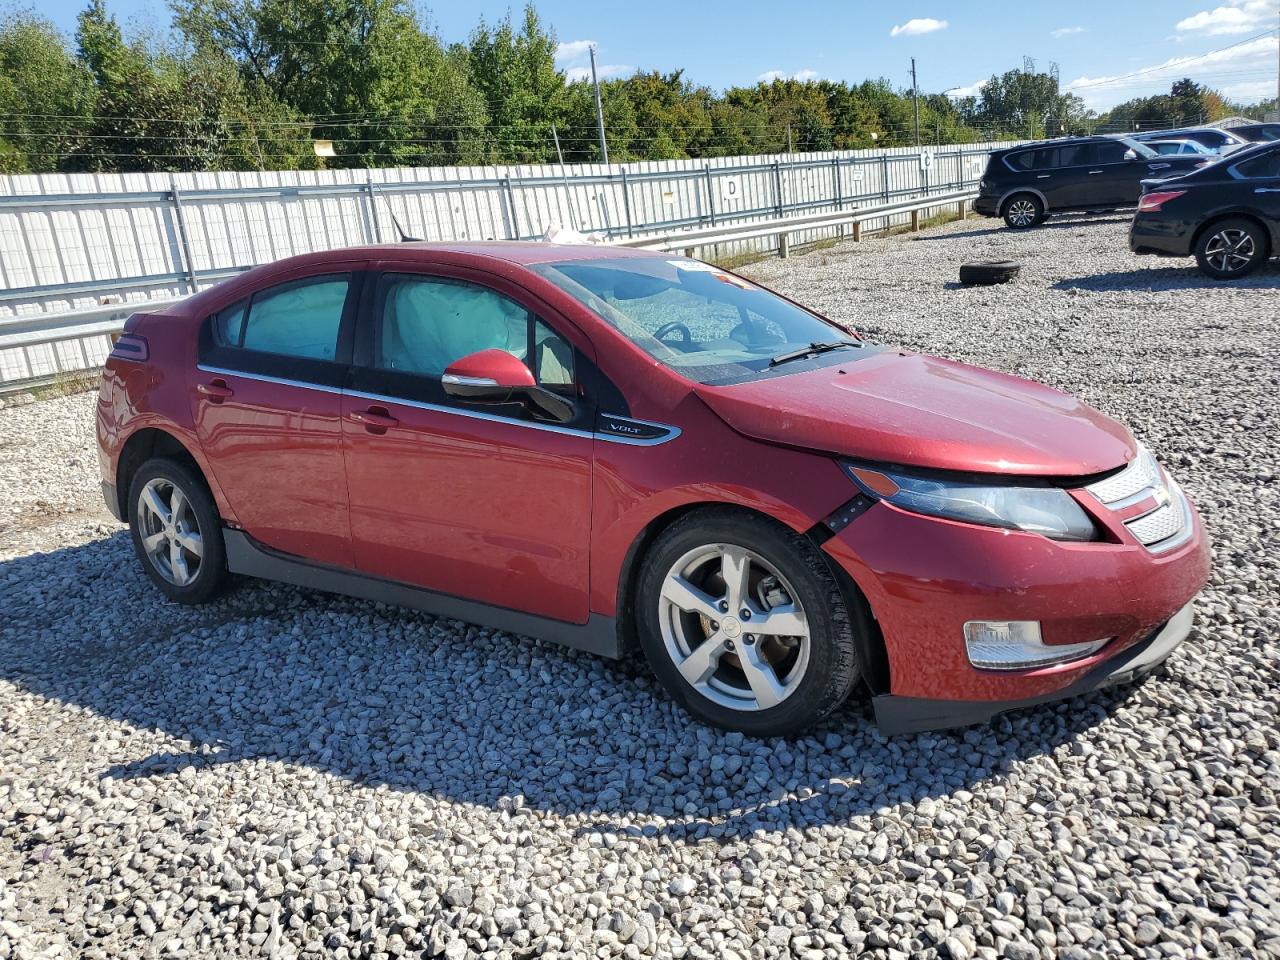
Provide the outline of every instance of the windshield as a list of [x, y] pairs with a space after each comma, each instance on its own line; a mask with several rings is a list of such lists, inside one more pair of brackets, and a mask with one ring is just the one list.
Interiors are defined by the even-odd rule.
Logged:
[[806, 359], [824, 350], [842, 352], [845, 345], [860, 345], [852, 335], [810, 312], [735, 275], [699, 261], [676, 257], [628, 258], [571, 261], [530, 265], [531, 269], [560, 287], [633, 341], [650, 356], [692, 380], [707, 384], [738, 380], [797, 359]]

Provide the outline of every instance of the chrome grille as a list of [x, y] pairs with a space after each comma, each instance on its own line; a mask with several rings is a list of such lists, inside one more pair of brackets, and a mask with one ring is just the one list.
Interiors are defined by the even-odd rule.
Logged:
[[1104, 504], [1112, 505], [1146, 491], [1153, 490], [1161, 485], [1159, 468], [1154, 458], [1144, 446], [1139, 445], [1137, 456], [1119, 473], [1091, 485], [1086, 489]]
[[1163, 472], [1150, 452], [1140, 444], [1136, 458], [1121, 472], [1085, 488], [1097, 499], [1112, 510], [1118, 510], [1153, 498], [1159, 505], [1142, 515], [1125, 521], [1125, 528], [1152, 553], [1166, 552], [1184, 543], [1192, 535], [1191, 512], [1184, 495], [1176, 483]]
[[1182, 529], [1183, 520], [1181, 504], [1167, 503], [1155, 510], [1125, 524], [1138, 540], [1145, 545], [1152, 545], [1175, 535]]

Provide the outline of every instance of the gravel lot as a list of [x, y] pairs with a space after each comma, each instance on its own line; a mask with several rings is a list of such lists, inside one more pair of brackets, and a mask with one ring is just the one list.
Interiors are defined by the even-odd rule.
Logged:
[[[807, 739], [758, 742], [700, 727], [672, 707], [639, 663], [614, 664], [443, 619], [272, 585], [246, 582], [220, 603], [195, 610], [165, 605], [136, 565], [125, 533], [100, 506], [89, 394], [4, 409], [0, 418], [0, 957], [196, 956], [773, 957], [1280, 957], [1279, 488], [1276, 481], [1280, 266], [1228, 287], [1211, 284], [1183, 265], [1130, 257], [1120, 219], [1013, 234], [976, 219], [921, 234], [851, 244], [750, 268], [754, 275], [879, 338], [1038, 378], [1072, 391], [1134, 426], [1198, 501], [1216, 542], [1213, 583], [1198, 605], [1198, 629], [1161, 674], [1140, 686], [1028, 711], [969, 732], [885, 740], [855, 703]], [[1024, 261], [1023, 277], [1005, 288], [959, 289], [951, 284], [961, 260], [1010, 256]]]

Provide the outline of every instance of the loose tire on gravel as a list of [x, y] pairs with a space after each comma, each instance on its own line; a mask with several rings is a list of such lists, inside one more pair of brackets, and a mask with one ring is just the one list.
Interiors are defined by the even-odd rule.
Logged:
[[209, 600], [225, 585], [228, 578], [220, 519], [205, 483], [185, 465], [165, 458], [154, 458], [144, 463], [134, 475], [128, 495], [130, 526], [135, 553], [149, 577], [170, 600], [185, 604], [197, 604]]
[[1002, 214], [1006, 224], [1009, 228], [1018, 230], [1031, 228], [1041, 223], [1045, 218], [1045, 210], [1043, 202], [1035, 195], [1030, 193], [1019, 193], [1011, 197], [1006, 201]]
[[978, 262], [962, 264], [959, 273], [959, 280], [961, 284], [970, 285], [989, 285], [1005, 283], [1014, 279], [1020, 273], [1020, 265], [1017, 261], [1000, 261]]
[[1229, 280], [1245, 277], [1269, 258], [1269, 239], [1258, 223], [1244, 218], [1226, 218], [1210, 224], [1199, 234], [1194, 247], [1194, 254], [1201, 271], [1215, 280]]
[[688, 515], [662, 533], [647, 554], [641, 572], [636, 605], [638, 634], [648, 662], [670, 695], [696, 717], [711, 724], [757, 736], [786, 736], [805, 730], [837, 709], [848, 697], [858, 676], [853, 628], [843, 596], [823, 557], [810, 541], [773, 520], [714, 507]]

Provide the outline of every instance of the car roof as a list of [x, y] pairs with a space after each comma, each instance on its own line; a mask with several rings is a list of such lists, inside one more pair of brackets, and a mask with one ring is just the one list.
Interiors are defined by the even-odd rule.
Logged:
[[1108, 135], [1085, 135], [1079, 136], [1057, 138], [1027, 142], [1014, 147], [1006, 148], [995, 153], [1011, 153], [1016, 151], [1032, 149], [1040, 149], [1073, 144], [1105, 141], [1118, 139], [1118, 136]]
[[193, 315], [206, 314], [210, 306], [240, 295], [242, 291], [296, 270], [359, 261], [395, 260], [400, 261], [446, 262], [461, 266], [476, 266], [478, 261], [497, 261], [516, 266], [528, 266], [540, 263], [613, 259], [671, 259], [680, 257], [677, 253], [636, 249], [604, 243], [565, 244], [537, 241], [492, 240], [488, 241], [450, 241], [440, 242], [410, 241], [339, 248], [297, 255], [257, 266], [193, 295], [182, 303], [179, 312]]

